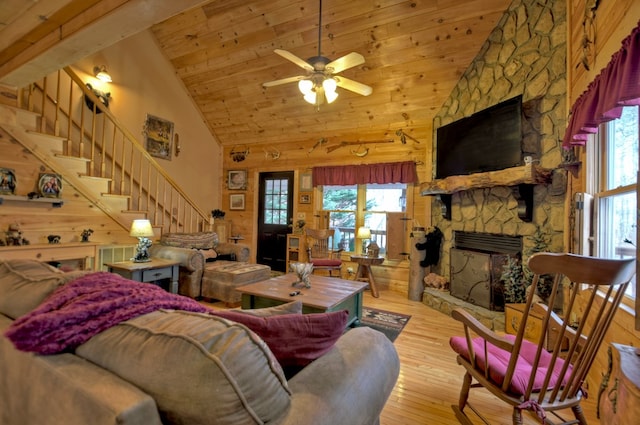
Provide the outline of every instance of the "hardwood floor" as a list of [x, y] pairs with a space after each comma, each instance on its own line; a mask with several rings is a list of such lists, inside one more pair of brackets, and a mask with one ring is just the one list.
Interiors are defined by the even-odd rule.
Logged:
[[[454, 424], [458, 423], [451, 408], [452, 403], [456, 405], [463, 375], [463, 368], [456, 363], [455, 356], [448, 343], [449, 336], [462, 334], [462, 326], [448, 316], [426, 306], [420, 302], [408, 300], [406, 295], [382, 289], [379, 298], [373, 298], [369, 292], [365, 293], [364, 305], [390, 311], [400, 312], [412, 316], [407, 325], [394, 343], [400, 357], [401, 367], [399, 379], [381, 415], [381, 425]], [[492, 425], [511, 424], [511, 409], [487, 392], [477, 390], [470, 395], [471, 403], [484, 414]], [[597, 391], [591, 390], [591, 398], [583, 401], [583, 407], [590, 425], [599, 424], [595, 411]], [[540, 420], [527, 414], [524, 421], [526, 425], [540, 424]], [[483, 424], [481, 420], [475, 417], [474, 424]]]

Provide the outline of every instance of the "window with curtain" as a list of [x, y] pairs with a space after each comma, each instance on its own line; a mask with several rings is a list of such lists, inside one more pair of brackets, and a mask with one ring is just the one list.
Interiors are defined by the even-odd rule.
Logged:
[[[627, 258], [636, 256], [637, 236], [637, 182], [639, 151], [639, 107], [624, 107], [620, 118], [601, 125], [593, 144], [587, 150], [587, 166], [588, 186], [591, 190], [595, 200], [594, 229], [594, 252], [596, 256], [607, 258]], [[627, 294], [631, 299], [636, 297], [636, 284], [628, 286]]]
[[334, 248], [341, 248], [346, 251], [355, 252], [357, 243], [361, 243], [356, 238], [356, 231], [360, 226], [368, 227], [371, 231], [371, 240], [376, 242], [380, 248], [380, 256], [386, 254], [387, 230], [387, 225], [386, 221], [388, 212], [406, 212], [406, 205], [407, 185], [403, 183], [390, 183], [388, 184], [335, 185], [326, 185], [322, 187], [323, 210], [329, 214], [329, 228], [335, 229]]

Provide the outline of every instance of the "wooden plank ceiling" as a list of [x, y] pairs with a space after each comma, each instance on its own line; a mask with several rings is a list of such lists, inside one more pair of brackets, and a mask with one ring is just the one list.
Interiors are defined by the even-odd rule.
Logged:
[[[152, 26], [151, 30], [200, 110], [214, 135], [225, 146], [300, 142], [330, 138], [334, 141], [363, 141], [395, 138], [399, 129], [419, 140], [430, 140], [432, 119], [509, 5], [511, 0], [323, 0], [321, 54], [333, 60], [351, 52], [363, 54], [365, 64], [343, 71], [340, 75], [371, 86], [374, 93], [366, 97], [338, 88], [339, 97], [333, 104], [321, 106], [319, 111], [303, 100], [295, 82], [263, 89], [263, 82], [305, 74], [304, 70], [274, 53], [273, 49], [284, 49], [303, 59], [316, 56], [318, 48], [319, 0], [219, 0], [202, 4]], [[0, 40], [5, 29], [2, 23], [16, 20], [15, 15], [24, 12], [24, 1], [7, 0], [0, 15]], [[13, 51], [21, 40], [14, 33], [15, 43], [2, 47], [0, 54]], [[77, 2], [56, 0], [64, 9]]]

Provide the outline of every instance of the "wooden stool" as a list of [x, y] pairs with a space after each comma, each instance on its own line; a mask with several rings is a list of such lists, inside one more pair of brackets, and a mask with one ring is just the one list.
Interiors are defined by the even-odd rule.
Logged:
[[373, 265], [379, 265], [383, 263], [384, 259], [383, 257], [370, 257], [366, 256], [352, 255], [350, 260], [358, 264], [355, 280], [364, 282], [368, 282], [372, 295], [378, 299], [379, 295], [374, 276], [371, 267]]

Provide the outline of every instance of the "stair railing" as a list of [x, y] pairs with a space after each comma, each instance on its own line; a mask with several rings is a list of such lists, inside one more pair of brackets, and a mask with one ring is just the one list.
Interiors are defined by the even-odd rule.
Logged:
[[[145, 213], [155, 227], [161, 227], [163, 232], [192, 232], [210, 229], [210, 219], [180, 187], [147, 151], [139, 141], [117, 119], [97, 95], [68, 66], [56, 72], [54, 79], [51, 75], [31, 84], [27, 89], [25, 97], [20, 97], [27, 109], [40, 115], [40, 132], [63, 138], [65, 143], [63, 155], [86, 159], [87, 163], [87, 176], [109, 179], [109, 193], [104, 196], [127, 196], [130, 211]], [[120, 223], [128, 230], [128, 223]]]

